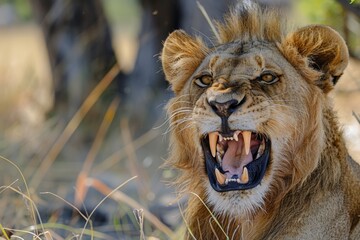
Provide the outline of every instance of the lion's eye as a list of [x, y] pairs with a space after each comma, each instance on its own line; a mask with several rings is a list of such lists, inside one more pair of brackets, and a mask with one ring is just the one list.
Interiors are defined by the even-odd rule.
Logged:
[[208, 75], [204, 75], [202, 76], [201, 76], [195, 79], [195, 84], [196, 84], [200, 87], [204, 88], [209, 86], [212, 82], [212, 77]]
[[275, 73], [271, 72], [265, 72], [263, 73], [262, 73], [258, 79], [263, 83], [268, 84], [272, 84], [278, 81], [279, 79], [279, 78]]

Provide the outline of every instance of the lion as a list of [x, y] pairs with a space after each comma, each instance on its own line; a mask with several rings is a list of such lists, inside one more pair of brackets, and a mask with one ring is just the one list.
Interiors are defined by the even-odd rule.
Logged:
[[177, 181], [180, 193], [190, 193], [184, 221], [187, 229], [185, 238], [202, 239], [360, 239], [359, 215], [360, 211], [360, 167], [348, 154], [330, 94], [348, 64], [349, 55], [345, 42], [337, 32], [329, 27], [320, 25], [312, 25], [288, 31], [282, 14], [274, 9], [262, 7], [254, 1], [242, 1], [224, 17], [224, 21], [215, 23], [219, 41], [208, 47], [199, 37], [193, 37], [180, 30], [173, 31], [164, 42], [161, 59], [165, 76], [175, 94], [167, 106], [170, 124], [170, 153], [167, 162], [181, 171]]

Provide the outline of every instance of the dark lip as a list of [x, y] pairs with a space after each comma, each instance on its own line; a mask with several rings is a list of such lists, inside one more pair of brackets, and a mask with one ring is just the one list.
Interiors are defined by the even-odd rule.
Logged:
[[208, 176], [211, 185], [214, 190], [220, 192], [235, 191], [252, 189], [260, 184], [264, 176], [270, 161], [271, 144], [271, 140], [265, 136], [265, 149], [263, 155], [257, 159], [254, 160], [246, 166], [248, 168], [249, 176], [249, 182], [245, 184], [239, 184], [235, 182], [230, 182], [226, 185], [221, 185], [217, 182], [215, 174], [215, 167], [222, 171], [221, 167], [219, 165], [216, 160], [212, 157], [207, 137], [201, 137], [201, 143], [204, 154], [206, 168], [206, 172]]

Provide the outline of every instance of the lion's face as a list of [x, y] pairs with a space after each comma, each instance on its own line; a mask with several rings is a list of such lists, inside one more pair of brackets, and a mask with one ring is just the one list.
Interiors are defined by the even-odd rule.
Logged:
[[[243, 216], [263, 207], [264, 203], [279, 188], [292, 181], [300, 182], [316, 167], [318, 156], [321, 150], [322, 130], [319, 123], [321, 119], [321, 108], [333, 78], [338, 75], [338, 69], [333, 69], [327, 74], [322, 74], [321, 70], [331, 68], [324, 60], [322, 55], [317, 55], [316, 69], [305, 60], [308, 56], [303, 56], [290, 39], [281, 44], [268, 41], [253, 40], [249, 41], [237, 40], [221, 44], [211, 49], [204, 46], [199, 40], [191, 39], [183, 32], [175, 32], [166, 40], [162, 56], [164, 71], [177, 96], [169, 104], [168, 109], [173, 129], [174, 145], [179, 145], [173, 151], [173, 158], [179, 157], [177, 165], [185, 166], [191, 181], [200, 184], [206, 193], [207, 202], [214, 206], [214, 210], [220, 213], [224, 212], [233, 216]], [[314, 155], [311, 161], [296, 158], [302, 150]], [[302, 145], [309, 144], [304, 141], [312, 134], [316, 135], [310, 145], [317, 145], [316, 150]]]
[[202, 152], [202, 156], [198, 156], [199, 161], [203, 162], [205, 170], [199, 169], [198, 174], [205, 179], [204, 183], [208, 192], [210, 201], [217, 206], [216, 209], [223, 209], [225, 205], [229, 211], [238, 215], [242, 212], [251, 210], [256, 206], [261, 206], [265, 195], [271, 185], [273, 169], [280, 168], [281, 163], [277, 162], [292, 136], [296, 131], [298, 123], [306, 120], [308, 110], [302, 106], [306, 106], [307, 95], [311, 90], [309, 86], [282, 56], [275, 46], [263, 43], [241, 44], [236, 42], [223, 45], [212, 51], [202, 62], [193, 74], [183, 90], [182, 95], [189, 94], [191, 103], [191, 111], [188, 118], [193, 122], [193, 133], [195, 145]]

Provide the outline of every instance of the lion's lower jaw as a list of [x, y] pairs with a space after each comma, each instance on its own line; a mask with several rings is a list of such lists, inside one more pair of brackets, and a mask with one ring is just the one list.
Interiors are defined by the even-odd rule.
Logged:
[[207, 198], [207, 202], [213, 207], [213, 212], [215, 216], [222, 216], [226, 218], [235, 218], [239, 220], [248, 220], [252, 219], [255, 213], [263, 208], [266, 194], [270, 186], [269, 187], [268, 181], [259, 185], [254, 188], [249, 190], [241, 191], [217, 192], [208, 184], [206, 189], [208, 200]]

